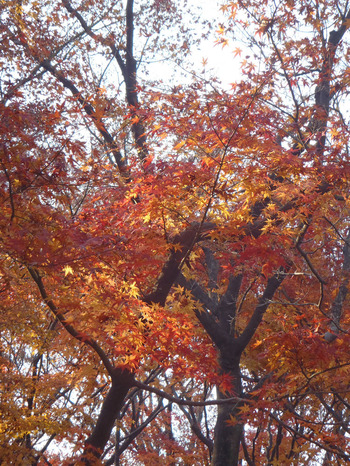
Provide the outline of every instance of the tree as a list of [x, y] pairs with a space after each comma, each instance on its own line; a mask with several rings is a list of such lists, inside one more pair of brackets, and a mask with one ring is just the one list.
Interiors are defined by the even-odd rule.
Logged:
[[[67, 445], [67, 456], [77, 464], [118, 464], [124, 460], [153, 464], [152, 449], [165, 464], [285, 464], [346, 464], [349, 460], [349, 365], [345, 349], [349, 343], [348, 288], [350, 262], [348, 214], [349, 173], [346, 98], [348, 94], [348, 33], [350, 10], [340, 2], [225, 2], [221, 8], [226, 20], [218, 27], [218, 44], [231, 48], [232, 34], [244, 44], [232, 50], [236, 56], [244, 53], [241, 79], [228, 90], [217, 81], [195, 75], [179, 84], [136, 80], [140, 65], [163, 54], [170, 54], [178, 67], [185, 67], [185, 55], [196, 39], [185, 26], [179, 5], [166, 0], [149, 3], [62, 0], [51, 6], [37, 0], [2, 2], [1, 153], [1, 269], [2, 459], [9, 463], [13, 457], [34, 464], [62, 462], [66, 454], [53, 446]], [[185, 418], [196, 440], [192, 451], [181, 435]], [[215, 430], [208, 419], [207, 406], [217, 406]], [[125, 95], [116, 83], [116, 75], [125, 83]], [[135, 441], [139, 455], [131, 448]]]

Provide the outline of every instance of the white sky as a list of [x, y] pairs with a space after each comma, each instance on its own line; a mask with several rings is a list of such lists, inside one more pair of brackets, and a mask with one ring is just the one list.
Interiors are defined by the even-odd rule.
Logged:
[[[186, 67], [186, 70], [182, 70], [182, 76], [178, 76], [178, 67], [167, 60], [152, 63], [152, 64], [145, 65], [151, 79], [153, 78], [158, 79], [160, 75], [163, 81], [176, 85], [183, 84], [186, 80], [186, 71], [190, 72], [194, 71], [198, 76], [208, 79], [209, 76], [215, 76], [220, 80], [225, 88], [229, 88], [231, 83], [237, 81], [241, 78], [240, 67], [241, 58], [233, 54], [233, 48], [238, 46], [242, 49], [242, 45], [230, 38], [229, 46], [224, 47], [220, 44], [216, 44], [219, 35], [216, 31], [217, 27], [215, 26], [208, 39], [202, 40], [198, 48], [192, 48], [189, 61], [193, 62], [193, 66]], [[227, 21], [220, 9], [220, 0], [188, 0], [188, 4], [194, 13], [198, 8], [202, 10], [201, 19], [218, 24]], [[186, 25], [186, 16], [184, 22], [186, 26], [192, 27], [191, 23]], [[201, 34], [200, 29], [194, 29], [195, 32]], [[207, 60], [205, 67], [203, 65], [203, 60]], [[199, 28], [199, 25], [194, 25], [193, 28]], [[191, 16], [187, 17], [191, 22]]]

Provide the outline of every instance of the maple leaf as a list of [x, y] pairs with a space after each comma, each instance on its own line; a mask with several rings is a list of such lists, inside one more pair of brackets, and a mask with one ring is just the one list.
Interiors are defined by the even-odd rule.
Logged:
[[174, 146], [174, 150], [178, 150], [185, 145], [186, 141], [180, 141], [179, 143]]
[[71, 266], [67, 265], [66, 265], [63, 270], [64, 270], [64, 275], [66, 276], [70, 274], [74, 274], [74, 272]]

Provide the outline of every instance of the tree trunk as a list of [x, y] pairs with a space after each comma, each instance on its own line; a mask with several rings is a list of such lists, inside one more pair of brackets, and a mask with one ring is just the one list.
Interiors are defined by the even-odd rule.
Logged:
[[[228, 404], [222, 404], [218, 406], [218, 412], [216, 425], [214, 435], [214, 446], [211, 466], [234, 466], [238, 465], [239, 459], [239, 454], [240, 446], [244, 424], [239, 422], [239, 411], [240, 403], [235, 402]], [[241, 379], [239, 367], [239, 360], [232, 361], [221, 358], [221, 366], [224, 373], [229, 373], [233, 379], [233, 393], [223, 393], [218, 388], [218, 399], [225, 399], [234, 396], [241, 397]]]
[[116, 368], [113, 375], [111, 387], [103, 403], [102, 408], [95, 427], [92, 433], [85, 443], [85, 449], [81, 460], [83, 464], [91, 465], [96, 464], [96, 460], [100, 457], [109, 439], [116, 420], [125, 398], [129, 390], [133, 385], [134, 377], [132, 373], [126, 370]]

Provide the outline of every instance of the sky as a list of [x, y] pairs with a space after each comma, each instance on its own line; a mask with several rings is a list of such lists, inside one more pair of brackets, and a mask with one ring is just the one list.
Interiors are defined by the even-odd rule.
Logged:
[[[187, 72], [189, 80], [191, 80], [191, 72], [195, 71], [198, 77], [208, 78], [210, 76], [216, 76], [222, 83], [224, 88], [229, 89], [231, 83], [239, 80], [241, 76], [240, 69], [240, 64], [241, 58], [233, 55], [233, 49], [238, 46], [233, 37], [229, 37], [229, 45], [225, 47], [217, 43], [219, 36], [218, 29], [220, 24], [227, 22], [227, 21], [220, 9], [220, 5], [221, 1], [215, 0], [187, 0], [192, 12], [201, 11], [201, 19], [216, 23], [207, 39], [203, 39], [197, 47], [190, 48], [191, 55], [187, 57], [188, 61], [193, 63], [193, 66], [183, 64], [181, 77], [174, 73], [175, 64], [166, 60], [151, 64], [151, 66], [147, 65], [147, 70], [150, 74], [150, 78], [161, 76], [164, 82], [171, 81], [176, 85], [176, 79], [179, 80], [178, 84], [184, 84], [183, 79], [186, 81], [185, 77]], [[187, 26], [195, 33], [199, 35], [202, 33], [198, 24], [194, 24], [189, 16]], [[187, 17], [183, 18], [185, 25]], [[205, 66], [202, 64], [206, 62]]]

